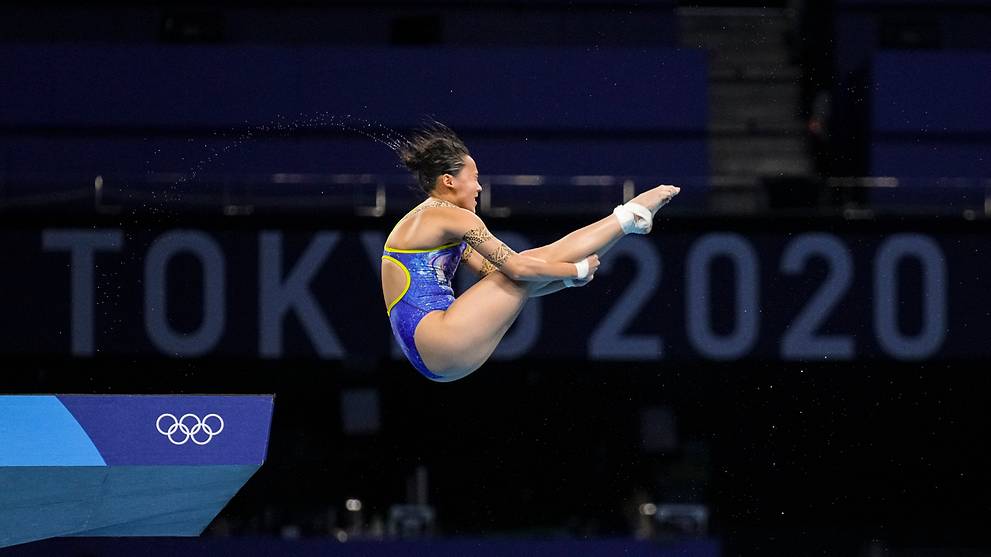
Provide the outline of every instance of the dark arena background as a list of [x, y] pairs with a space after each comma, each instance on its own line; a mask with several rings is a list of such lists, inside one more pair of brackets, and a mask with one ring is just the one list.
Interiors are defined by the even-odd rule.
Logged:
[[[0, 530], [0, 554], [16, 556], [216, 555], [467, 556], [776, 556], [931, 557], [991, 555], [991, 375], [986, 365], [991, 351], [991, 0], [858, 0], [726, 2], [544, 0], [190, 3], [40, 0], [0, 6], [0, 329]], [[481, 170], [480, 218], [516, 251], [549, 243], [658, 183], [679, 185], [682, 193], [657, 214], [651, 235], [626, 237], [605, 257], [593, 283], [530, 301], [489, 362], [463, 380], [434, 384], [415, 371], [392, 340], [380, 282], [381, 249], [396, 220], [418, 202], [414, 181], [389, 144], [434, 119], [462, 136]], [[42, 458], [31, 451], [54, 431], [23, 405], [45, 400], [100, 421], [102, 430], [79, 418], [110, 468], [132, 457], [114, 482], [84, 484], [95, 469]], [[160, 425], [125, 416], [133, 400], [199, 405], [227, 418], [213, 445], [168, 444]], [[264, 395], [274, 402], [247, 427], [211, 406], [217, 395]], [[211, 449], [235, 465], [240, 435], [264, 449], [250, 468], [199, 465]], [[217, 490], [232, 469], [243, 475], [222, 498]], [[458, 292], [475, 279], [458, 274]]]

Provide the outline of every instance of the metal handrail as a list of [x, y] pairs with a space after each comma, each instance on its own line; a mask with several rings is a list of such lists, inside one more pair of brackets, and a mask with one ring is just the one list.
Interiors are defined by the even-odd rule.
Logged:
[[[65, 173], [40, 173], [1, 176], [0, 209], [38, 208], [90, 199], [95, 212], [114, 214], [125, 208], [160, 207], [220, 210], [226, 215], [252, 214], [256, 208], [292, 211], [303, 209], [335, 210], [365, 217], [383, 217], [390, 211], [400, 211], [416, 198], [414, 178], [407, 174], [333, 174], [311, 173], [242, 174], [198, 174], [194, 178], [182, 173], [160, 172], [137, 174], [104, 174], [89, 178]], [[733, 213], [732, 196], [767, 196], [759, 180], [752, 177], [712, 176], [667, 179], [641, 176], [567, 175], [482, 175], [483, 188], [478, 212], [495, 217], [505, 217], [521, 210], [520, 199], [530, 195], [513, 195], [513, 189], [578, 188], [582, 190], [568, 190], [555, 200], [554, 211], [589, 212], [588, 201], [583, 205], [575, 192], [602, 191], [594, 202], [604, 206], [630, 200], [637, 193], [657, 183], [676, 183], [692, 198], [673, 207], [673, 213]], [[903, 211], [913, 213], [928, 209], [942, 213], [961, 213], [968, 217], [991, 217], [991, 178], [933, 177], [834, 177], [821, 182], [824, 188], [839, 192], [855, 189], [890, 197], [904, 193]], [[898, 214], [899, 205], [889, 200], [875, 208], [870, 202], [848, 203], [833, 212], [851, 216], [872, 216], [877, 208]], [[964, 194], [959, 205], [917, 203], [918, 192], [936, 192]], [[711, 203], [721, 196], [730, 198], [730, 202]]]

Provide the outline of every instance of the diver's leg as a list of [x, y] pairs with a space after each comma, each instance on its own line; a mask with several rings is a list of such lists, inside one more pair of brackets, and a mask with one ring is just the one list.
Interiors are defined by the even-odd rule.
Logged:
[[[414, 334], [415, 344], [425, 364], [433, 373], [453, 379], [465, 376], [485, 363], [519, 314], [531, 294], [547, 286], [548, 282], [516, 282], [499, 272], [492, 272], [481, 279], [457, 298], [446, 311], [435, 311], [428, 314], [420, 321]], [[604, 252], [625, 234], [616, 216], [611, 215], [571, 233], [554, 243], [527, 251], [528, 255], [551, 261], [578, 261], [594, 253]], [[632, 200], [654, 213], [680, 191], [672, 186], [660, 186], [639, 195]]]
[[492, 272], [481, 279], [459, 296], [445, 312], [436, 311], [428, 314], [419, 323], [414, 334], [417, 349], [426, 366], [436, 374], [453, 378], [464, 376], [481, 366], [490, 356], [521, 311], [532, 290], [542, 287], [547, 282], [515, 282], [499, 272]]
[[[550, 244], [529, 250], [528, 255], [549, 261], [558, 261], [577, 262], [592, 254], [602, 255], [625, 234], [616, 215], [610, 215], [578, 230], [577, 230]], [[662, 185], [642, 193], [630, 200], [650, 210], [654, 214], [681, 190], [676, 187]]]

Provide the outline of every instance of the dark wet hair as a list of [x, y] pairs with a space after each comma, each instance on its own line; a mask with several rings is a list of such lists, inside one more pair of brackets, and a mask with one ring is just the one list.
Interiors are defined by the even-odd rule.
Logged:
[[445, 174], [457, 175], [465, 165], [464, 157], [471, 155], [462, 140], [448, 127], [438, 122], [432, 122], [419, 130], [398, 149], [399, 156], [405, 166], [416, 176], [420, 190], [429, 195], [435, 187], [437, 178]]

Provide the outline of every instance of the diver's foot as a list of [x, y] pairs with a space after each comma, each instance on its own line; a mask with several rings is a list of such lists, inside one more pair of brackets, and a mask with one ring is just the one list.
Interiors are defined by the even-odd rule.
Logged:
[[669, 185], [660, 185], [634, 197], [631, 201], [646, 208], [650, 211], [652, 216], [656, 214], [658, 210], [672, 200], [680, 191], [680, 187]]

